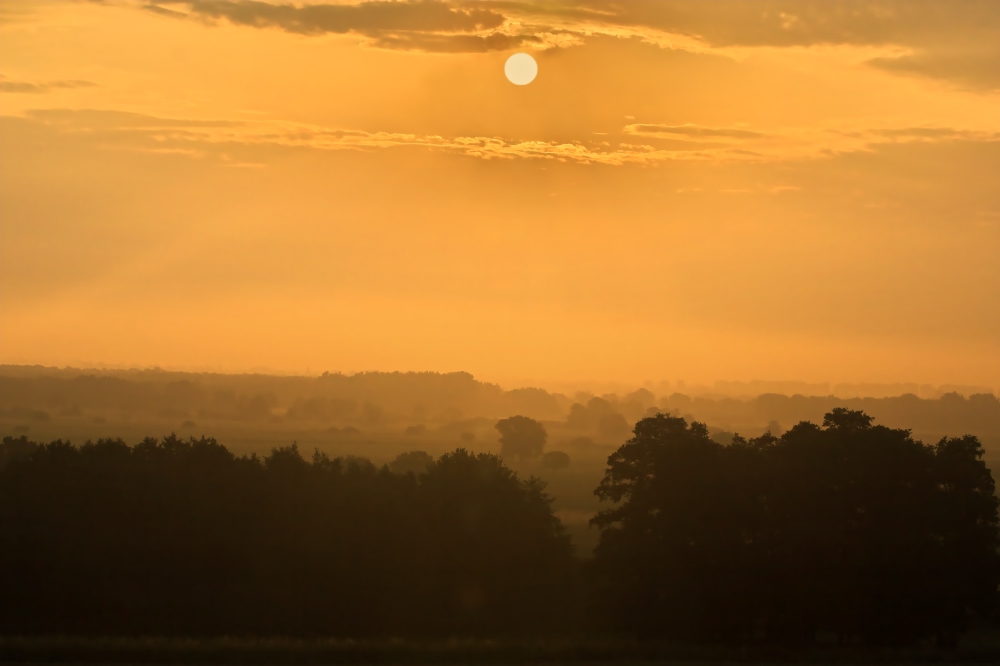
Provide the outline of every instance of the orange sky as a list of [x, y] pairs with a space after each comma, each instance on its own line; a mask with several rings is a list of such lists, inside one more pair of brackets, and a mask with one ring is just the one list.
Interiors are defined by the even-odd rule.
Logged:
[[[319, 3], [111, 0], [92, 2], [3, 0], [0, 17], [0, 363], [137, 366], [244, 371], [462, 370], [499, 382], [795, 379], [809, 381], [968, 383], [1000, 387], [1000, 2], [982, 1], [607, 0]], [[539, 77], [527, 87], [513, 86], [502, 75], [507, 56], [527, 51], [539, 61]]]

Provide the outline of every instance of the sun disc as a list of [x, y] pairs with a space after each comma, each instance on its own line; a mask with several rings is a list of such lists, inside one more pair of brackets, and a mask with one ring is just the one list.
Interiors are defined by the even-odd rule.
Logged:
[[507, 59], [504, 70], [507, 78], [511, 83], [521, 86], [527, 85], [534, 81], [538, 72], [538, 65], [532, 56], [526, 53], [516, 53]]

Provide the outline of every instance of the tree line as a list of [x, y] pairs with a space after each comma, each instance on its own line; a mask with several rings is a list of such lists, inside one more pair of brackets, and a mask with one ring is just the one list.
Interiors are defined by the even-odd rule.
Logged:
[[761, 427], [772, 421], [786, 428], [802, 420], [818, 420], [836, 406], [865, 410], [885, 424], [934, 435], [969, 430], [984, 438], [1000, 438], [1000, 399], [987, 392], [964, 397], [954, 392], [932, 400], [910, 394], [884, 398], [853, 398], [766, 394], [749, 399], [686, 395], [661, 384], [656, 395], [644, 388], [623, 395], [559, 394], [532, 387], [509, 390], [477, 380], [470, 373], [389, 373], [325, 374], [319, 377], [298, 377], [167, 372], [160, 370], [87, 370], [0, 365], [0, 419], [15, 427], [37, 428], [46, 423], [118, 419], [126, 414], [155, 422], [162, 420], [232, 423], [270, 423], [313, 427], [333, 425], [400, 430], [416, 424], [442, 425], [480, 418], [492, 420], [502, 415], [519, 414], [553, 423], [561, 420], [571, 430], [588, 433], [606, 441], [623, 441], [635, 422], [658, 411], [714, 424], [727, 431], [735, 427]]
[[[42, 444], [5, 437], [0, 454], [0, 624], [6, 634], [406, 636], [541, 636], [585, 630], [714, 643], [842, 641], [892, 645], [931, 637], [947, 643], [994, 612], [1000, 575], [997, 498], [976, 437], [944, 439], [932, 447], [913, 440], [907, 431], [874, 426], [864, 413], [835, 408], [820, 426], [802, 422], [779, 437], [737, 438], [727, 447], [710, 440], [705, 425], [662, 414], [639, 420], [632, 437], [612, 455], [596, 493], [610, 505], [593, 520], [602, 537], [592, 561], [577, 559], [540, 480], [519, 478], [498, 456], [457, 450], [438, 459], [412, 454], [380, 469], [361, 459], [331, 459], [317, 452], [307, 461], [295, 446], [274, 449], [269, 456], [236, 456], [212, 439], [149, 438], [134, 446], [109, 438], [76, 447], [61, 441]], [[507, 455], [535, 455], [545, 431], [523, 416], [498, 422]]]

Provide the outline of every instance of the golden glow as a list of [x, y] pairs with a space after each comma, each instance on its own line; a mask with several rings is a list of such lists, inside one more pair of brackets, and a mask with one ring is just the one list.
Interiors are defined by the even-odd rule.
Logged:
[[[240, 2], [9, 2], [3, 3], [0, 31], [0, 212], [0, 363], [97, 364], [282, 371], [463, 370], [501, 382], [779, 379], [1000, 384], [1000, 61], [1000, 5], [973, 2], [965, 13], [931, 2], [910, 11], [902, 0], [859, 3], [856, 11], [823, 14], [825, 3], [784, 3], [781, 18], [762, 3], [645, 2], [395, 3], [389, 8], [328, 1], [322, 12], [266, 12], [266, 5]], [[530, 51], [544, 75], [523, 87], [498, 76], [511, 54]]]

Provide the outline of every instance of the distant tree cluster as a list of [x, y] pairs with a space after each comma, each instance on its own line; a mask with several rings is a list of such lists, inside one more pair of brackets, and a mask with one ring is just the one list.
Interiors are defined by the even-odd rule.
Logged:
[[525, 416], [514, 416], [509, 418], [500, 420], [495, 426], [500, 434], [501, 454], [505, 459], [523, 461], [535, 459], [541, 456], [547, 439], [547, 432], [541, 423]]
[[501, 455], [505, 461], [524, 463], [540, 459], [543, 467], [552, 470], [564, 469], [570, 466], [570, 456], [563, 451], [551, 451], [543, 453], [547, 438], [547, 432], [543, 424], [533, 419], [521, 415], [499, 420], [495, 426], [500, 434]]
[[891, 644], [932, 637], [952, 643], [974, 617], [984, 617], [993, 609], [1000, 580], [997, 504], [992, 476], [981, 460], [983, 451], [976, 437], [945, 439], [930, 447], [913, 440], [907, 431], [874, 426], [863, 412], [837, 408], [827, 415], [822, 428], [804, 421], [778, 438], [768, 434], [749, 441], [736, 437], [728, 447], [710, 440], [706, 426], [663, 415], [640, 420], [631, 439], [610, 457], [606, 475], [596, 493], [617, 504], [593, 520], [604, 530], [594, 559], [598, 608], [613, 626], [649, 636], [688, 638], [716, 642], [748, 641], [807, 642], [824, 633], [840, 641]]
[[0, 621], [4, 633], [73, 633], [111, 635], [490, 635], [557, 630], [571, 608], [575, 567], [571, 547], [539, 481], [522, 481], [495, 456], [458, 450], [435, 461], [419, 453], [399, 459], [401, 475], [360, 460], [332, 460], [319, 453], [306, 462], [295, 446], [277, 449], [265, 458], [237, 457], [211, 439], [184, 441], [170, 436], [164, 440], [147, 439], [132, 448], [120, 440], [101, 440], [78, 448], [59, 441], [39, 446], [24, 438], [4, 440], [0, 456]]
[[615, 405], [605, 398], [593, 397], [588, 400], [586, 405], [578, 403], [572, 405], [567, 416], [567, 425], [571, 428], [584, 431], [590, 431], [605, 439], [619, 439], [627, 435], [629, 431], [629, 422], [618, 410]]
[[838, 407], [862, 411], [874, 417], [880, 423], [894, 427], [905, 427], [916, 433], [938, 433], [973, 432], [981, 438], [1000, 438], [1000, 401], [995, 395], [988, 393], [973, 394], [966, 398], [956, 393], [947, 393], [936, 399], [924, 399], [912, 394], [881, 398], [843, 398], [832, 396], [816, 396], [764, 394], [748, 400], [730, 398], [692, 397], [678, 393], [660, 398], [659, 405], [662, 411], [678, 415], [693, 415], [698, 421], [717, 424], [729, 423], [762, 424], [774, 421], [785, 426], [803, 421], [820, 421], [825, 414]]
[[518, 413], [549, 419], [561, 418], [567, 399], [536, 388], [521, 388], [505, 391], [496, 385], [477, 381], [467, 373], [393, 373], [366, 372], [349, 375], [325, 373], [319, 377], [183, 373], [154, 370], [99, 371], [0, 365], [0, 415], [27, 423], [125, 414], [147, 418], [251, 422], [283, 422], [302, 425], [351, 424], [356, 426], [395, 425], [411, 420], [454, 421], [478, 416], [495, 417]]
[[[818, 422], [835, 406], [863, 410], [885, 425], [908, 428], [928, 442], [948, 433], [971, 432], [980, 436], [992, 465], [1000, 463], [1000, 399], [982, 388], [954, 386], [972, 394], [947, 393], [934, 400], [911, 394], [879, 398], [762, 394], [753, 395], [762, 390], [818, 390], [818, 385], [761, 383], [745, 386], [746, 398], [702, 393], [692, 396], [670, 391], [669, 383], [658, 384], [658, 395], [644, 388], [620, 395], [579, 392], [571, 396], [536, 388], [503, 389], [463, 373], [368, 372], [307, 377], [166, 372], [162, 370], [103, 370], [0, 365], [0, 428], [6, 433], [44, 433], [45, 438], [87, 437], [177, 429], [186, 434], [214, 433], [242, 451], [258, 446], [254, 440], [240, 440], [250, 424], [293, 439], [306, 431], [346, 439], [362, 436], [388, 441], [398, 434], [416, 439], [446, 438], [466, 446], [493, 439], [487, 431], [496, 420], [517, 414], [547, 423], [552, 434], [586, 437], [605, 447], [625, 441], [637, 420], [661, 412], [714, 425], [709, 436], [727, 446], [734, 431], [757, 436], [770, 426], [772, 434], [802, 420]], [[536, 457], [504, 456], [508, 464], [535, 461]], [[855, 391], [866, 387], [843, 387]]]

